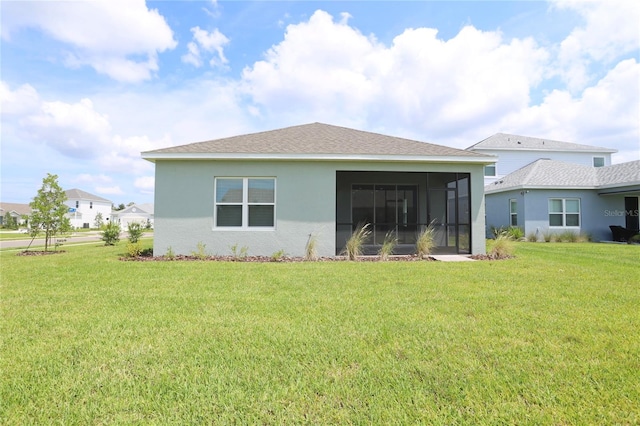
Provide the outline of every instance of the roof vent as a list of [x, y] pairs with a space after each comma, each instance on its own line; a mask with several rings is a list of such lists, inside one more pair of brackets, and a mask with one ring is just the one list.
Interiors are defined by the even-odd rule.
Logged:
[[521, 142], [519, 141], [517, 141], [517, 144], [521, 144]]

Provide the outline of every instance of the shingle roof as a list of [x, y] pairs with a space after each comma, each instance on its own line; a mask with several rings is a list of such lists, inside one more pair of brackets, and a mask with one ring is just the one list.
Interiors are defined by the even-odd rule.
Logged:
[[474, 159], [480, 162], [484, 161], [492, 162], [493, 157], [454, 148], [374, 133], [319, 123], [313, 123], [280, 129], [201, 142], [144, 152], [142, 154], [143, 158], [152, 160], [160, 158], [171, 158], [171, 154], [181, 157], [190, 154], [256, 154], [273, 155], [277, 154], [306, 155], [339, 155], [352, 156], [365, 155], [398, 156], [457, 157], [461, 159]]
[[94, 201], [108, 202], [111, 203], [111, 201], [101, 197], [94, 195], [82, 190], [74, 188], [75, 189], [66, 190], [65, 193], [68, 199], [80, 199]]
[[18, 214], [23, 215], [30, 215], [32, 210], [29, 204], [15, 203], [8, 203], [2, 202], [0, 205], [0, 209], [2, 216], [9, 212], [14, 211]]
[[618, 151], [614, 149], [553, 140], [501, 133], [498, 133], [467, 148], [467, 150], [473, 151], [478, 149], [515, 150], [532, 151], [530, 150], [555, 151], [577, 151], [607, 153], [614, 153]]
[[519, 188], [596, 188], [605, 186], [618, 185], [622, 186], [640, 184], [640, 160], [597, 168], [589, 166], [581, 165], [546, 159], [539, 159], [486, 186], [485, 193], [499, 192]]

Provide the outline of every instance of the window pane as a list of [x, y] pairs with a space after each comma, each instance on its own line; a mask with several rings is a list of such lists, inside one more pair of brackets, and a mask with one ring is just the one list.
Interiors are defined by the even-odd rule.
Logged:
[[225, 226], [234, 227], [238, 227], [242, 226], [242, 205], [218, 205], [217, 208], [216, 222], [216, 226], [225, 227]]
[[216, 203], [242, 203], [243, 193], [243, 179], [216, 179]]
[[579, 215], [577, 214], [567, 214], [566, 217], [566, 226], [579, 226]]
[[275, 179], [248, 179], [248, 203], [274, 203]]
[[249, 205], [249, 227], [270, 226], [274, 226], [274, 206], [268, 205]]
[[517, 213], [517, 201], [515, 200], [510, 200], [510, 213]]
[[565, 201], [566, 211], [568, 213], [579, 213], [579, 200], [567, 200]]
[[603, 167], [604, 165], [604, 157], [594, 157], [593, 159], [593, 163], [594, 167]]
[[561, 214], [549, 214], [549, 225], [552, 226], [563, 226], [562, 219], [563, 215]]
[[512, 214], [511, 217], [511, 226], [515, 226], [519, 225], [517, 223], [517, 214]]
[[484, 167], [484, 176], [491, 177], [496, 176], [496, 166], [494, 165], [489, 165]]
[[560, 199], [550, 199], [549, 202], [549, 212], [552, 213], [560, 213], [563, 211], [562, 204], [562, 200]]

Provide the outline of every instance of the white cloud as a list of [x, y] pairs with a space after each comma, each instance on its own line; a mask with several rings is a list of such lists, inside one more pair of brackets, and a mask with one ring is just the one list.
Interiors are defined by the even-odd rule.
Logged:
[[459, 131], [528, 104], [530, 89], [542, 80], [545, 64], [550, 56], [531, 39], [505, 41], [499, 32], [485, 32], [466, 26], [452, 39], [445, 41], [437, 37], [437, 30], [428, 28], [408, 29], [394, 39], [392, 45], [387, 47], [378, 42], [374, 36], [366, 36], [347, 24], [348, 15], [337, 22], [326, 12], [316, 11], [308, 22], [288, 26], [283, 41], [268, 50], [265, 60], [257, 62], [243, 71], [244, 88], [266, 115], [274, 118], [287, 117], [292, 121], [305, 121], [299, 116], [312, 117], [312, 121], [329, 121], [349, 125], [373, 123], [381, 129], [410, 128], [416, 132], [433, 136]]
[[143, 176], [136, 179], [134, 183], [134, 187], [138, 189], [144, 193], [153, 193], [155, 185], [155, 180], [154, 176]]
[[117, 186], [105, 187], [97, 187], [95, 188], [96, 192], [100, 194], [111, 195], [120, 195], [124, 194], [124, 192], [120, 187], [116, 185]]
[[555, 0], [553, 3], [556, 8], [573, 10], [583, 18], [585, 24], [572, 30], [570, 34], [560, 43], [558, 55], [559, 73], [571, 90], [575, 91], [583, 89], [594, 78], [589, 67], [595, 62], [611, 64], [623, 55], [636, 51], [640, 48], [640, 38], [638, 30], [638, 25], [640, 21], [640, 2], [619, 0], [595, 1]]
[[88, 65], [92, 67], [98, 72], [120, 81], [133, 82], [149, 79], [158, 68], [157, 53], [174, 48], [177, 44], [173, 37], [173, 32], [165, 20], [156, 9], [148, 9], [144, 0], [84, 1], [69, 2], [3, 2], [2, 39], [9, 41], [21, 28], [37, 28], [54, 39], [64, 44], [66, 52], [64, 59], [67, 65], [73, 67]]
[[196, 26], [191, 29], [193, 36], [193, 40], [187, 44], [188, 53], [182, 56], [182, 61], [198, 67], [202, 66], [202, 51], [214, 54], [209, 61], [210, 67], [222, 66], [229, 63], [224, 54], [224, 46], [229, 43], [229, 39], [216, 28], [211, 33]]
[[640, 123], [640, 107], [637, 96], [640, 92], [640, 65], [632, 58], [618, 64], [593, 86], [589, 87], [579, 96], [572, 95], [570, 91], [557, 89], [548, 94], [540, 105], [524, 108], [504, 116], [494, 132], [503, 131], [613, 148], [621, 152], [615, 157], [621, 161], [628, 161], [639, 159]]

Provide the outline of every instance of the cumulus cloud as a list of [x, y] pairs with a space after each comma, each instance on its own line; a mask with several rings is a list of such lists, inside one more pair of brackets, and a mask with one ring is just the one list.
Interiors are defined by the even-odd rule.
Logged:
[[174, 48], [177, 44], [173, 37], [173, 32], [165, 20], [156, 9], [148, 9], [144, 0], [112, 0], [108, 1], [43, 2], [3, 2], [2, 28], [1, 32], [3, 40], [10, 41], [13, 35], [24, 28], [36, 28], [63, 44], [63, 59], [68, 66], [75, 67], [89, 65], [97, 71], [119, 81], [134, 82], [149, 79], [158, 68], [157, 53]]
[[196, 26], [191, 29], [193, 36], [193, 40], [187, 44], [188, 53], [182, 56], [182, 61], [190, 64], [196, 67], [200, 67], [203, 65], [202, 52], [213, 54], [209, 62], [210, 67], [222, 66], [229, 63], [224, 54], [224, 46], [229, 43], [229, 39], [216, 28], [211, 33]]
[[558, 55], [558, 72], [572, 91], [582, 90], [592, 81], [594, 76], [590, 69], [594, 62], [610, 64], [618, 60], [621, 56], [637, 51], [640, 47], [640, 39], [638, 31], [638, 24], [640, 20], [640, 2], [634, 1], [615, 0], [603, 2], [592, 1], [556, 0], [553, 3], [556, 8], [575, 11], [583, 20], [583, 24], [575, 29], [560, 43]]
[[[294, 114], [299, 111], [315, 114], [321, 119], [349, 124], [373, 122], [384, 128], [399, 127], [428, 131], [433, 135], [460, 130], [466, 126], [472, 126], [488, 117], [528, 104], [530, 88], [541, 81], [548, 53], [531, 39], [505, 41], [500, 32], [484, 32], [467, 25], [451, 40], [441, 40], [436, 29], [426, 28], [408, 29], [394, 39], [391, 46], [384, 46], [372, 35], [365, 35], [348, 25], [348, 15], [343, 15], [338, 23], [326, 12], [316, 11], [308, 21], [288, 26], [283, 41], [268, 50], [265, 59], [243, 70], [245, 88], [257, 105], [274, 116]], [[351, 122], [344, 123], [346, 116]]]
[[155, 185], [155, 180], [154, 176], [144, 176], [135, 179], [134, 185], [137, 189], [144, 193], [153, 193]]
[[[140, 151], [152, 149], [170, 144], [167, 138], [152, 140], [147, 136], [130, 136], [124, 137], [113, 133], [109, 115], [96, 111], [92, 101], [88, 97], [73, 103], [59, 101], [47, 101], [42, 99], [34, 88], [26, 84], [13, 90], [4, 82], [0, 82], [0, 93], [2, 100], [2, 116], [3, 132], [8, 127], [11, 132], [20, 136], [22, 140], [45, 145], [70, 158], [99, 163], [105, 171], [132, 174], [147, 173], [151, 164], [140, 159]], [[96, 183], [106, 183], [105, 179], [82, 175], [77, 179]]]

